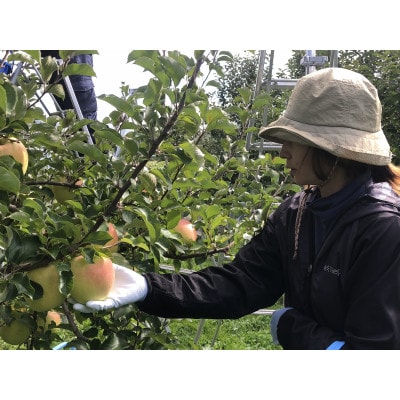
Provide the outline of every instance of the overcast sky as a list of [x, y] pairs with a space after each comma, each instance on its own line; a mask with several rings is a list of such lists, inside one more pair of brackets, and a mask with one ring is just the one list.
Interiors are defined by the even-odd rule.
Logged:
[[[127, 84], [132, 88], [147, 84], [150, 74], [143, 72], [142, 68], [137, 66], [132, 63], [127, 63], [128, 54], [134, 49], [121, 49], [98, 50], [99, 54], [94, 55], [94, 69], [97, 76], [94, 80], [96, 95], [105, 94], [114, 94], [119, 96], [121, 94], [120, 89], [122, 83]], [[291, 54], [291, 50], [276, 50], [274, 58], [274, 73], [279, 67], [283, 68], [288, 58]], [[100, 120], [109, 114], [113, 108], [102, 100], [98, 100], [98, 116]], [[191, 52], [182, 51], [186, 54], [191, 55]], [[238, 52], [232, 51], [233, 55]]]

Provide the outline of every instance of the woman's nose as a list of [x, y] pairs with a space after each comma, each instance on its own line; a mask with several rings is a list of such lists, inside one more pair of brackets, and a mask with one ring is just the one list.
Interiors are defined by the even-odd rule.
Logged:
[[283, 142], [283, 143], [279, 154], [281, 158], [285, 158], [286, 159], [290, 157], [290, 154], [288, 150], [288, 145], [286, 141]]

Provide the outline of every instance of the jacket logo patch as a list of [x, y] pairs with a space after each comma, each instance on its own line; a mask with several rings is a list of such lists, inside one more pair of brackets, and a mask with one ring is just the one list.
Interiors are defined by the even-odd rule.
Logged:
[[325, 265], [323, 268], [324, 272], [327, 272], [340, 277], [341, 273], [340, 269], [333, 267], [329, 265]]

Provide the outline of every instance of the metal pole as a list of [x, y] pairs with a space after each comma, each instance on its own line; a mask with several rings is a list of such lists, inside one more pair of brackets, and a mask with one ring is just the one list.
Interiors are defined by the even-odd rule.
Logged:
[[[259, 64], [255, 88], [253, 95], [253, 99], [259, 94], [261, 87], [264, 69], [265, 64], [266, 50], [260, 50], [259, 59]], [[246, 137], [246, 143], [245, 147], [248, 152], [253, 146], [252, 137], [253, 139], [253, 135], [250, 131]], [[254, 126], [254, 118], [251, 118], [248, 126], [250, 127]], [[269, 68], [272, 69], [272, 67]]]
[[338, 67], [338, 50], [332, 50], [331, 53], [330, 67]]
[[[315, 71], [316, 69], [317, 68], [313, 65], [309, 65], [307, 62], [306, 69], [305, 73], [308, 74]], [[309, 57], [314, 57], [316, 54], [315, 50], [306, 50], [306, 56]]]

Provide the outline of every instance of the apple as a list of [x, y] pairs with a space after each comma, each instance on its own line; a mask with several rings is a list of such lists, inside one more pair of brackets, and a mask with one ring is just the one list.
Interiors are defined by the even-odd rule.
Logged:
[[73, 274], [73, 285], [70, 294], [74, 300], [83, 304], [90, 300], [102, 300], [106, 298], [114, 283], [115, 275], [114, 267], [110, 258], [99, 256], [95, 256], [94, 263], [88, 263], [81, 255], [74, 258], [71, 262], [71, 270]]
[[118, 243], [119, 239], [118, 237], [118, 233], [115, 227], [112, 223], [107, 223], [108, 228], [108, 232], [112, 238], [112, 239], [105, 244], [104, 247], [109, 249], [111, 252], [112, 253], [116, 253], [118, 249]]
[[52, 322], [54, 322], [55, 326], [57, 326], [61, 324], [62, 320], [61, 314], [53, 310], [49, 310], [47, 313], [46, 318], [46, 327], [49, 327]]
[[42, 286], [43, 292], [43, 296], [37, 299], [31, 299], [26, 297], [27, 304], [35, 311], [47, 311], [59, 307], [65, 300], [66, 296], [59, 291], [60, 278], [58, 270], [55, 264], [49, 264], [49, 265], [32, 270], [27, 272], [28, 278], [33, 281]]
[[22, 165], [22, 171], [24, 175], [27, 171], [28, 163], [28, 153], [23, 143], [15, 138], [11, 138], [8, 141], [0, 144], [0, 156], [12, 156], [14, 159], [16, 161]]
[[[72, 187], [64, 186], [52, 185], [51, 188], [52, 191], [56, 200], [61, 203], [65, 203], [68, 200], [74, 200], [75, 198], [75, 194], [74, 189], [70, 188]], [[75, 182], [75, 186], [82, 186], [83, 182], [82, 180], [77, 180], [79, 181]], [[64, 178], [60, 178], [61, 183], [67, 183], [67, 180]]]
[[51, 187], [52, 191], [56, 200], [61, 203], [65, 203], [68, 200], [74, 200], [75, 196], [75, 194], [71, 188], [63, 186], [57, 186], [55, 185]]
[[[61, 324], [62, 320], [61, 314], [53, 310], [49, 310], [46, 315], [46, 317], [44, 321], [43, 318], [39, 318], [38, 321], [38, 327], [42, 327], [46, 330], [48, 330], [51, 325], [52, 329], [56, 327]], [[54, 322], [54, 324], [51, 323]]]
[[27, 341], [27, 340], [31, 334], [30, 328], [26, 322], [21, 318], [22, 313], [14, 313], [14, 318], [9, 325], [5, 323], [0, 327], [0, 337], [7, 343], [13, 345], [18, 345], [23, 343]]
[[190, 221], [184, 218], [181, 218], [174, 230], [179, 233], [186, 242], [192, 242], [196, 241], [197, 237], [197, 233], [194, 227]]

